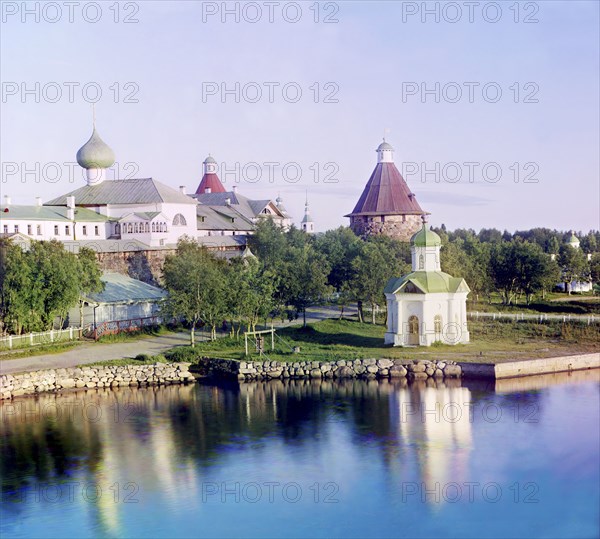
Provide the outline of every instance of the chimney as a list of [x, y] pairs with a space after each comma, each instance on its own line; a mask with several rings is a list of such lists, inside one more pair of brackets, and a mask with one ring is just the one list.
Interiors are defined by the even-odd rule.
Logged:
[[180, 186], [179, 185], [179, 189], [182, 194], [185, 195], [187, 194], [186, 190], [186, 186], [182, 186], [184, 185]]
[[38, 197], [35, 198], [35, 205], [39, 207], [41, 207], [43, 205], [42, 202], [42, 198], [38, 196]]
[[206, 189], [205, 187], [205, 193], [209, 194], [210, 192], [211, 194], [211, 188], [207, 187]]
[[11, 198], [7, 195], [5, 195], [4, 198], [4, 202], [5, 206], [10, 206], [11, 204]]
[[229, 197], [228, 196], [225, 200], [226, 205], [229, 206], [231, 205], [231, 198]]
[[74, 220], [75, 206], [75, 197], [73, 196], [68, 196], [67, 198], [66, 196], [67, 210], [67, 218], [72, 221]]

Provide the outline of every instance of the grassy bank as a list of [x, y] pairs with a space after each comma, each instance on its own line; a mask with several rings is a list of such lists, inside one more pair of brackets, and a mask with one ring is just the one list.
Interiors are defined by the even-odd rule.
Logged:
[[493, 294], [491, 302], [471, 300], [467, 301], [467, 310], [473, 312], [522, 313], [537, 314], [535, 313], [551, 314], [600, 315], [600, 297], [589, 294], [574, 294], [570, 295], [553, 293], [548, 295], [545, 300], [536, 300], [528, 305], [523, 301], [515, 304], [507, 305], [503, 305], [499, 296]]
[[[299, 361], [303, 360], [326, 361], [349, 359], [379, 358], [422, 359], [426, 358], [484, 362], [495, 362], [592, 352], [599, 351], [599, 326], [580, 323], [570, 323], [552, 322], [541, 324], [529, 322], [499, 321], [483, 320], [469, 322], [472, 343], [465, 345], [436, 345], [429, 348], [424, 347], [404, 348], [383, 345], [385, 329], [383, 325], [362, 324], [348, 320], [325, 320], [310, 325], [306, 328], [296, 326], [278, 330], [274, 351], [270, 350], [270, 336], [266, 335], [264, 359], [283, 361]], [[202, 356], [245, 360], [244, 340], [226, 337], [212, 342], [203, 342], [196, 344], [195, 348], [179, 347], [164, 354], [167, 360], [197, 362]], [[254, 359], [260, 358], [252, 342], [249, 356]], [[300, 353], [293, 353], [293, 347], [299, 347]]]

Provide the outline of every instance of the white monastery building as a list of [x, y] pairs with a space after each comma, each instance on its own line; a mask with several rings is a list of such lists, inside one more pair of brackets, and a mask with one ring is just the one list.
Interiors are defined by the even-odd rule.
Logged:
[[412, 272], [399, 278], [389, 280], [384, 290], [388, 309], [388, 325], [384, 343], [396, 346], [429, 346], [435, 342], [450, 344], [469, 343], [469, 335], [467, 323], [466, 299], [470, 290], [464, 279], [451, 276], [441, 271], [440, 260], [441, 238], [430, 229], [424, 216], [422, 227], [411, 239]]
[[77, 153], [77, 161], [86, 172], [87, 184], [43, 204], [39, 197], [32, 206], [13, 205], [9, 197], [4, 196], [4, 204], [0, 208], [0, 234], [5, 237], [23, 236], [35, 240], [59, 240], [76, 251], [78, 247], [87, 246], [99, 252], [120, 252], [174, 248], [179, 238], [185, 235], [209, 246], [230, 247], [241, 254], [247, 234], [252, 234], [259, 219], [269, 217], [282, 227], [289, 227], [292, 222], [279, 196], [276, 203], [270, 200], [252, 200], [239, 194], [235, 188], [231, 192], [226, 191], [216, 172], [216, 162], [210, 155], [204, 162], [204, 175], [194, 195], [187, 195], [185, 187], [173, 188], [152, 178], [107, 180], [107, 169], [115, 163], [115, 156], [112, 150], [100, 137], [94, 125], [91, 137]]

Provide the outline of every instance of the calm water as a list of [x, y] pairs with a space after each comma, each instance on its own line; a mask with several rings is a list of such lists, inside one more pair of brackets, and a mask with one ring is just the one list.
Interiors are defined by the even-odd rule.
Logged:
[[274, 382], [225, 387], [204, 385], [51, 395], [0, 405], [2, 502], [0, 512], [0, 536], [4, 539], [15, 537], [584, 537], [599, 536], [599, 372], [589, 371], [567, 375], [523, 379], [494, 386], [465, 384], [437, 385], [374, 382]]

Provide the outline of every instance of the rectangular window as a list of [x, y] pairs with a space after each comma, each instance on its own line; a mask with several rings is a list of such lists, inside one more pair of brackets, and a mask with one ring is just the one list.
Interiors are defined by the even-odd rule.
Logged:
[[32, 225], [27, 225], [27, 233], [30, 237], [32, 234]]
[[54, 233], [55, 235], [59, 235], [59, 227], [60, 226], [56, 225], [54, 227]]
[[94, 229], [95, 235], [98, 236], [100, 235], [99, 231], [99, 227], [97, 226], [95, 226]]
[[14, 225], [14, 233], [18, 233], [19, 231], [19, 227], [18, 225]]
[[8, 233], [8, 225], [4, 225], [3, 227], [3, 231], [4, 233]]
[[37, 235], [42, 235], [42, 229], [41, 225], [37, 225]]
[[67, 224], [67, 226], [65, 226], [65, 234], [66, 236], [70, 236], [70, 228]]
[[87, 234], [87, 226], [84, 225], [82, 228], [82, 233], [85, 237]]

